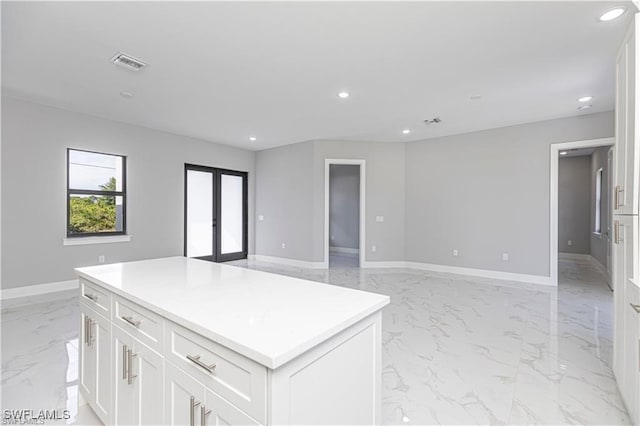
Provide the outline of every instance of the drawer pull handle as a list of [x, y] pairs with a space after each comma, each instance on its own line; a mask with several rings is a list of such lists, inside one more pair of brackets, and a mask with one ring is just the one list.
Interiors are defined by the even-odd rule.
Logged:
[[208, 409], [208, 411], [204, 405], [201, 405], [201, 426], [206, 426], [206, 417], [213, 411], [210, 409]]
[[128, 323], [135, 327], [139, 327], [139, 326], [141, 322], [140, 320], [134, 320], [132, 316], [122, 316], [121, 318]]
[[640, 314], [640, 304], [636, 304], [630, 303], [630, 305], [636, 312], [636, 313]]
[[89, 293], [84, 293], [84, 296], [89, 299], [93, 301], [93, 302], [97, 302], [99, 297], [93, 294]]
[[214, 364], [208, 365], [201, 361], [200, 359], [200, 355], [195, 356], [187, 354], [186, 357], [188, 359], [200, 367], [204, 369], [210, 373], [214, 373], [213, 372], [216, 367], [216, 364]]

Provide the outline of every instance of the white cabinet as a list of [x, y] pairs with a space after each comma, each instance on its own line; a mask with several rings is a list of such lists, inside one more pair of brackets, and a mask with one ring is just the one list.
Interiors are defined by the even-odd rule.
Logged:
[[113, 331], [113, 342], [112, 349], [114, 358], [115, 376], [113, 400], [114, 400], [113, 417], [114, 424], [121, 425], [143, 424], [152, 425], [163, 424], [163, 413], [161, 407], [163, 403], [163, 392], [164, 362], [163, 357], [115, 325]]
[[621, 388], [623, 389], [623, 397], [631, 418], [635, 425], [640, 423], [640, 355], [639, 351], [640, 341], [640, 289], [633, 281], [628, 281], [626, 290], [627, 298], [627, 303], [624, 318], [625, 323], [624, 350], [625, 355]]
[[165, 373], [166, 380], [165, 415], [168, 424], [175, 425], [221, 425], [225, 424], [236, 425], [258, 425], [259, 423], [218, 395], [196, 379], [167, 361]]
[[82, 343], [80, 347], [80, 388], [85, 398], [94, 411], [104, 423], [110, 423], [111, 405], [111, 355], [110, 350], [111, 328], [110, 321], [103, 317], [86, 304], [81, 302], [80, 306], [81, 316], [81, 331]]
[[616, 143], [616, 161], [613, 191], [614, 214], [638, 214], [639, 203], [638, 192], [638, 184], [640, 165], [638, 158], [640, 151], [638, 147], [638, 137], [636, 111], [638, 97], [636, 79], [638, 68], [636, 64], [639, 56], [637, 53], [638, 45], [636, 41], [640, 20], [636, 14], [632, 23], [626, 34], [616, 60], [616, 117], [615, 121]]

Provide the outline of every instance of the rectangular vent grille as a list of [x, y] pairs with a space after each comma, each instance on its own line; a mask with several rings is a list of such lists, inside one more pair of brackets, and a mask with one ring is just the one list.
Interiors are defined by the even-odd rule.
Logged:
[[120, 52], [110, 60], [115, 64], [121, 66], [134, 71], [138, 71], [147, 66], [146, 63], [134, 57], [121, 52]]
[[424, 123], [427, 124], [437, 124], [441, 122], [441, 119], [438, 117], [436, 117], [432, 119], [428, 119], [424, 120]]

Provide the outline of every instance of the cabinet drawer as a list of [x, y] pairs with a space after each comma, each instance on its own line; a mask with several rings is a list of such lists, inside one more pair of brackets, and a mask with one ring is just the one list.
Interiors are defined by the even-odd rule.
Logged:
[[227, 348], [209, 340], [200, 335], [167, 320], [165, 330], [165, 356], [170, 360], [237, 407], [263, 424], [266, 420], [266, 395], [267, 371], [265, 367]]
[[163, 319], [158, 315], [132, 302], [118, 296], [114, 294], [113, 299], [113, 322], [150, 347], [158, 352], [162, 352], [163, 326]]
[[111, 293], [83, 278], [79, 278], [81, 294], [81, 299], [100, 314], [104, 315], [107, 319], [110, 318]]

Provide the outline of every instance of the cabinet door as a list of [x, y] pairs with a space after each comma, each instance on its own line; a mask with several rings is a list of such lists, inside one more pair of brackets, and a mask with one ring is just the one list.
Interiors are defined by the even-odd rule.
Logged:
[[638, 214], [638, 172], [639, 172], [636, 123], [635, 115], [637, 99], [636, 64], [638, 57], [636, 50], [637, 46], [635, 34], [640, 21], [636, 15], [624, 39], [616, 60], [616, 167], [615, 180], [613, 188], [614, 206], [614, 213], [621, 214]]
[[201, 424], [208, 425], [259, 425], [259, 423], [218, 395], [207, 388], [206, 391], [205, 405], [200, 408], [199, 419], [205, 418]]
[[629, 280], [626, 288], [627, 304], [625, 314], [625, 325], [624, 348], [625, 357], [624, 366], [623, 396], [633, 423], [637, 425], [640, 421], [640, 396], [639, 392], [640, 366], [640, 355], [639, 351], [640, 339], [640, 315], [636, 310], [640, 310], [640, 290], [635, 283]]
[[97, 315], [88, 307], [81, 303], [80, 306], [80, 342], [79, 349], [80, 389], [88, 403], [92, 404], [95, 399], [96, 369], [96, 355], [95, 346], [90, 344], [89, 335], [90, 330], [94, 327], [90, 326], [93, 317]]
[[194, 426], [200, 422], [200, 405], [204, 402], [205, 392], [205, 386], [169, 362], [165, 362], [165, 423], [172, 425], [187, 425]]
[[112, 400], [111, 389], [112, 380], [111, 365], [111, 325], [110, 321], [97, 314], [93, 316], [92, 329], [90, 333], [92, 347], [95, 352], [95, 375], [95, 399], [94, 410], [100, 419], [105, 423], [111, 423], [110, 418]]
[[162, 409], [163, 399], [164, 360], [160, 355], [136, 339], [135, 343], [133, 361], [130, 367], [135, 377], [133, 382], [134, 412], [133, 424], [142, 425], [157, 425], [164, 424], [164, 414]]
[[116, 425], [129, 425], [134, 424], [134, 411], [133, 407], [134, 401], [134, 389], [133, 385], [128, 383], [128, 351], [133, 349], [133, 338], [128, 334], [119, 328], [114, 326], [113, 329], [113, 339], [112, 350], [114, 362], [113, 385], [114, 392], [113, 393], [114, 402], [113, 407], [113, 423]]

